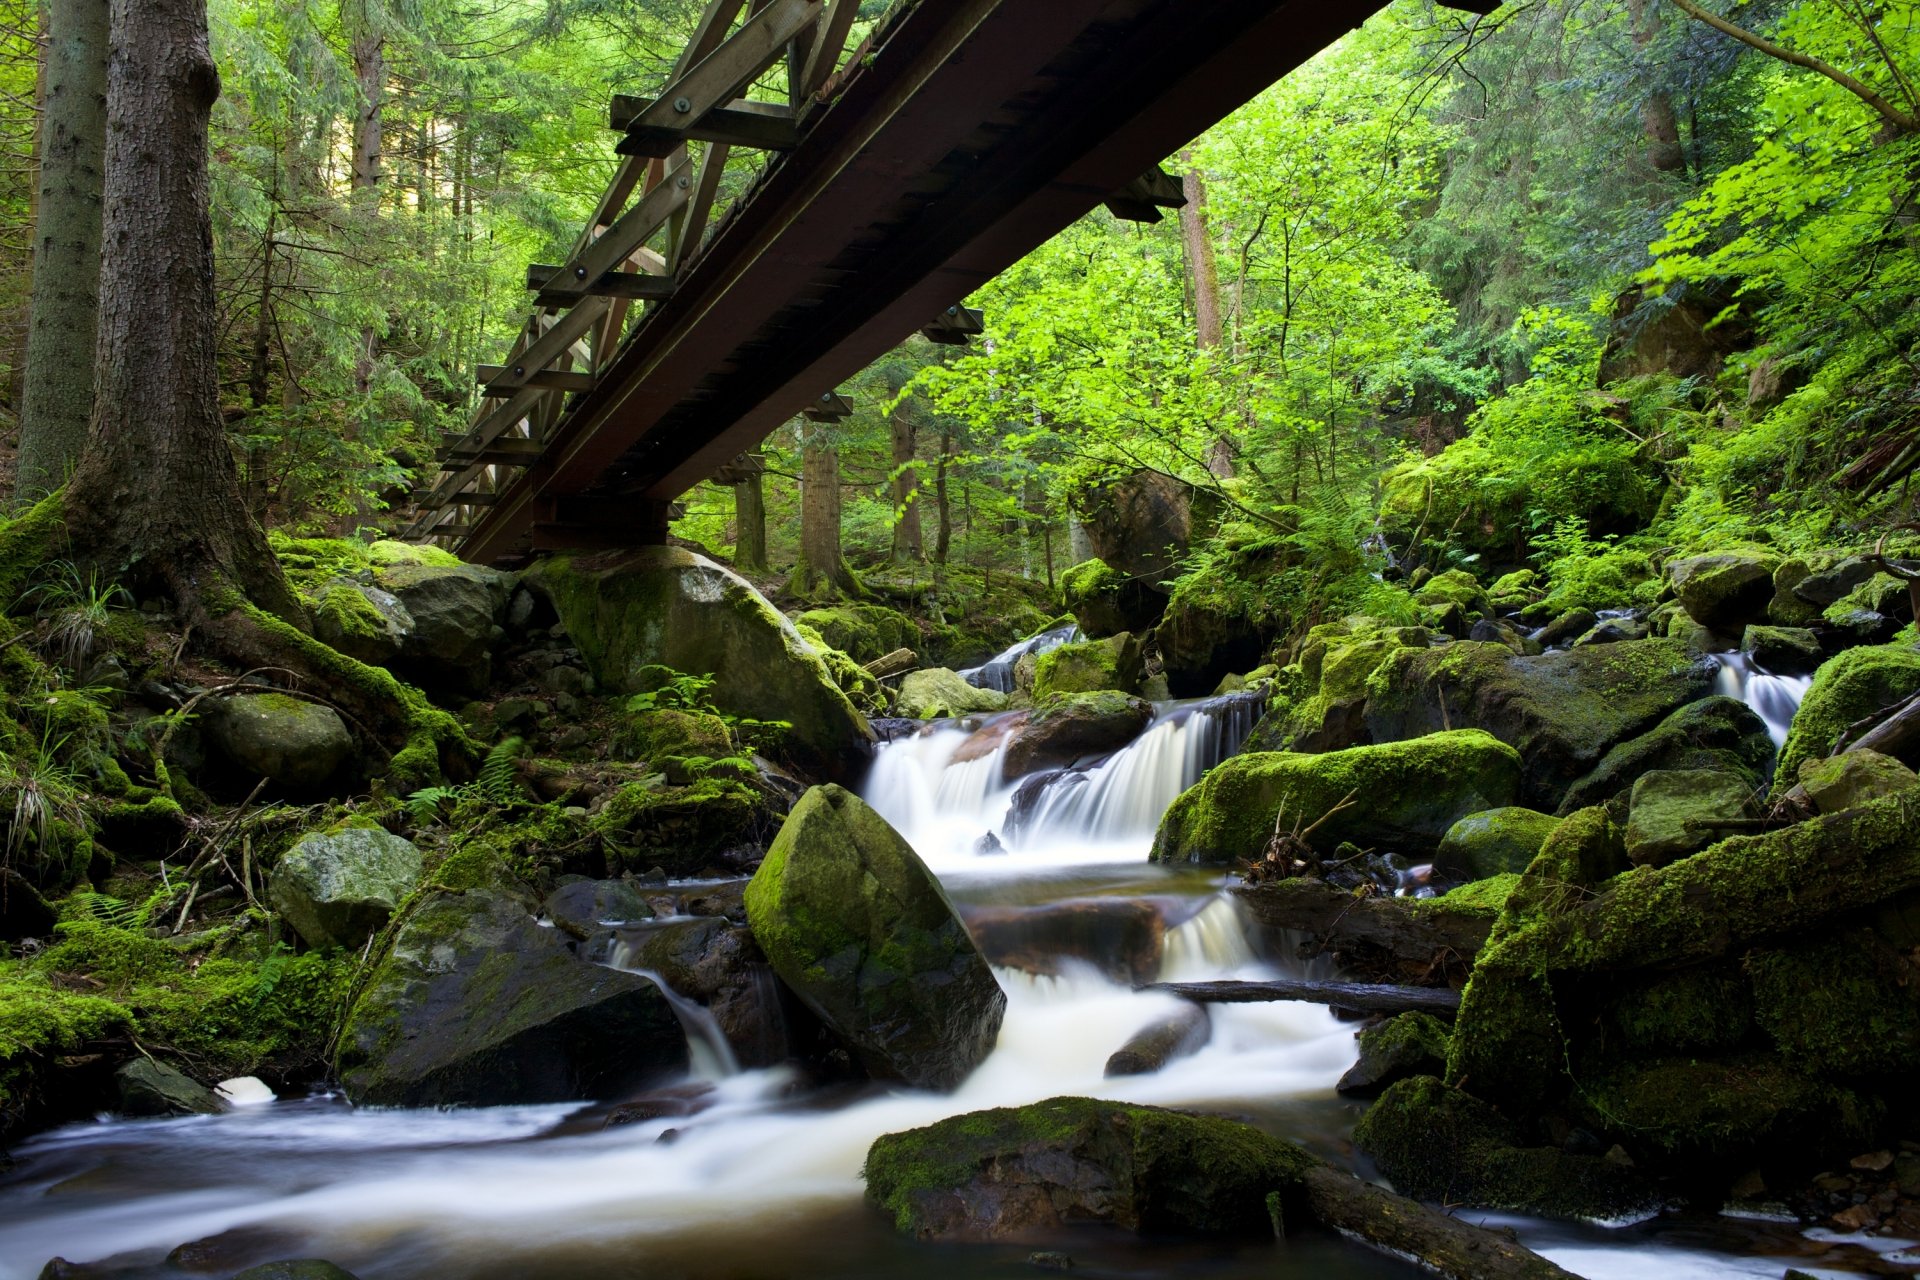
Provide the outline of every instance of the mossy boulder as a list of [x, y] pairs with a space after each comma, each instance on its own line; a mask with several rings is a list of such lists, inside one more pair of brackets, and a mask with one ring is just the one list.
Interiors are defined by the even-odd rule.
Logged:
[[1431, 634], [1423, 627], [1396, 627], [1365, 616], [1313, 627], [1298, 649], [1298, 680], [1290, 680], [1295, 695], [1284, 699], [1257, 729], [1253, 745], [1260, 749], [1325, 752], [1373, 742], [1364, 717], [1374, 675], [1401, 651], [1427, 649]]
[[1893, 644], [1851, 649], [1821, 664], [1800, 706], [1781, 752], [1775, 778], [1775, 798], [1793, 785], [1805, 760], [1829, 755], [1843, 732], [1852, 724], [1920, 691], [1920, 645]]
[[250, 1267], [235, 1274], [231, 1280], [358, 1280], [353, 1274], [325, 1259], [294, 1259], [264, 1263]]
[[484, 692], [491, 680], [492, 648], [503, 633], [499, 625], [514, 585], [513, 576], [480, 566], [461, 564], [399, 563], [377, 570], [377, 584], [396, 598], [413, 622], [403, 641], [395, 669], [430, 691], [447, 696], [472, 696]]
[[1414, 738], [1450, 727], [1481, 728], [1517, 749], [1525, 764], [1521, 803], [1549, 813], [1557, 808], [1574, 782], [1593, 769], [1613, 746], [1649, 730], [1680, 707], [1711, 693], [1713, 666], [1692, 657], [1680, 641], [1663, 638], [1584, 647], [1532, 657], [1516, 656], [1503, 646], [1471, 642], [1397, 652], [1370, 677], [1365, 728], [1376, 743]]
[[634, 882], [626, 880], [600, 880], [576, 879], [562, 885], [547, 897], [541, 911], [557, 928], [578, 939], [585, 940], [614, 925], [639, 923], [653, 918], [654, 912]]
[[521, 896], [499, 888], [429, 893], [408, 911], [367, 978], [341, 1032], [338, 1065], [344, 1089], [356, 1104], [412, 1107], [506, 1105], [606, 1098], [686, 1069], [685, 1035], [665, 997], [649, 979], [586, 962], [575, 955], [564, 932], [538, 925]]
[[330, 707], [279, 693], [243, 694], [207, 702], [200, 722], [205, 737], [248, 783], [262, 777], [288, 791], [316, 795], [341, 778], [353, 753], [353, 740], [341, 716]]
[[1420, 584], [1414, 591], [1414, 602], [1427, 609], [1437, 610], [1449, 605], [1457, 607], [1467, 615], [1490, 613], [1492, 608], [1486, 591], [1475, 576], [1467, 570], [1455, 569], [1436, 574]]
[[1753, 789], [1760, 787], [1775, 753], [1766, 723], [1745, 703], [1731, 697], [1713, 696], [1685, 705], [1645, 733], [1614, 746], [1589, 773], [1571, 785], [1559, 809], [1564, 814], [1604, 802], [1628, 790], [1642, 775], [1657, 770], [1715, 770], [1740, 777]]
[[1910, 962], [1873, 929], [1855, 928], [1834, 937], [1816, 938], [1785, 947], [1758, 949], [1745, 956], [1744, 965], [1752, 986], [1754, 1018], [1787, 1063], [1817, 1079], [1880, 1077], [1909, 1080], [1920, 1058], [1920, 993], [1916, 993]]
[[1767, 608], [1767, 620], [1775, 626], [1801, 628], [1820, 620], [1821, 607], [1801, 598], [1795, 589], [1812, 575], [1813, 571], [1808, 560], [1800, 557], [1789, 557], [1776, 568], [1773, 578], [1774, 594]]
[[959, 718], [972, 714], [997, 712], [1007, 709], [1008, 695], [992, 689], [974, 687], [955, 671], [944, 668], [929, 668], [909, 673], [902, 682], [896, 702], [897, 710], [902, 717], [915, 719]]
[[147, 1057], [139, 1057], [122, 1064], [113, 1075], [118, 1092], [120, 1112], [125, 1115], [139, 1117], [215, 1114], [225, 1109], [215, 1093], [175, 1068]]
[[1555, 817], [1522, 807], [1505, 807], [1467, 815], [1450, 827], [1441, 841], [1435, 859], [1440, 865], [1477, 879], [1525, 871], [1560, 820]]
[[[1152, 857], [1161, 862], [1235, 863], [1260, 856], [1278, 823], [1285, 828], [1302, 830], [1319, 822], [1310, 839], [1315, 848], [1328, 854], [1344, 842], [1413, 854], [1432, 853], [1455, 823], [1467, 815], [1515, 804], [1520, 788], [1522, 765], [1518, 752], [1478, 730], [1456, 730], [1415, 739], [1322, 754], [1246, 753], [1222, 763], [1177, 799], [1164, 816], [1155, 837]], [[1335, 808], [1348, 798], [1354, 803], [1336, 813]]]
[[1627, 856], [1637, 865], [1662, 865], [1718, 842], [1728, 829], [1723, 824], [1749, 818], [1753, 799], [1751, 784], [1739, 776], [1711, 770], [1655, 770], [1642, 775], [1633, 786], [1625, 837]]
[[1068, 1226], [1098, 1221], [1141, 1233], [1263, 1236], [1274, 1231], [1268, 1196], [1295, 1193], [1319, 1162], [1298, 1147], [1237, 1121], [1081, 1098], [1057, 1098], [1024, 1107], [975, 1112], [876, 1140], [864, 1166], [868, 1201], [888, 1215], [900, 1231], [924, 1240], [1010, 1240], [1045, 1238]]
[[1777, 674], [1800, 674], [1814, 671], [1822, 660], [1822, 649], [1818, 636], [1808, 628], [1759, 625], [1746, 626], [1741, 643], [1741, 651], [1764, 671]]
[[398, 658], [415, 627], [413, 617], [395, 594], [370, 584], [340, 578], [327, 585], [315, 600], [311, 611], [315, 637], [346, 656], [371, 665], [388, 665]]
[[1049, 767], [1064, 766], [1084, 757], [1107, 754], [1129, 744], [1147, 728], [1154, 714], [1150, 702], [1112, 690], [1092, 693], [1054, 694], [1043, 697], [1006, 738], [1005, 774], [1010, 780]]
[[299, 839], [273, 869], [268, 894], [272, 905], [310, 948], [357, 947], [385, 926], [398, 904], [419, 884], [423, 864], [420, 851], [407, 839], [377, 828], [345, 827], [334, 831], [314, 833]]
[[1223, 676], [1260, 665], [1278, 628], [1261, 604], [1263, 578], [1272, 571], [1270, 566], [1248, 566], [1244, 576], [1221, 568], [1210, 574], [1189, 574], [1173, 591], [1153, 635], [1173, 694], [1179, 697], [1204, 696]]
[[1444, 1071], [1450, 1029], [1436, 1017], [1421, 1011], [1397, 1014], [1357, 1034], [1359, 1059], [1338, 1081], [1335, 1090], [1345, 1096], [1372, 1097], [1400, 1080], [1420, 1076], [1433, 1076]]
[[1593, 630], [1601, 621], [1593, 609], [1577, 608], [1562, 613], [1542, 628], [1534, 639], [1544, 648], [1553, 648], [1570, 644]]
[[1805, 760], [1800, 770], [1800, 785], [1821, 813], [1834, 813], [1920, 784], [1920, 776], [1897, 759], [1869, 749], [1856, 749], [1834, 757]]
[[923, 636], [918, 626], [906, 615], [884, 605], [868, 603], [848, 603], [804, 611], [795, 618], [796, 625], [814, 630], [830, 648], [849, 654], [858, 663], [870, 662], [900, 649], [920, 649], [923, 645]]
[[[670, 772], [634, 780], [618, 787], [589, 819], [589, 826], [605, 845], [609, 870], [643, 874], [657, 867], [676, 877], [737, 872], [754, 864], [781, 815], [765, 792], [741, 773], [752, 774], [752, 765], [735, 757], [695, 764], [695, 758], [675, 757], [664, 763]], [[691, 770], [704, 766], [715, 771], [696, 777]]]
[[783, 742], [798, 764], [833, 776], [850, 776], [871, 753], [872, 733], [810, 644], [746, 580], [697, 554], [673, 546], [543, 560], [524, 574], [525, 585], [551, 602], [600, 687], [622, 693], [639, 692], [649, 666], [715, 678], [710, 694], [718, 709], [735, 716], [788, 723]]
[[843, 1040], [870, 1075], [923, 1088], [952, 1089], [991, 1052], [1005, 1010], [1005, 997], [941, 886], [902, 837], [856, 795], [832, 785], [810, 789], [795, 806], [746, 890], [745, 903], [750, 927], [777, 975]]
[[617, 740], [622, 752], [632, 758], [658, 764], [669, 759], [718, 758], [730, 755], [734, 750], [731, 732], [721, 718], [710, 713], [669, 708], [629, 713]]
[[1139, 633], [1155, 624], [1166, 611], [1167, 595], [1144, 581], [1111, 568], [1105, 561], [1096, 558], [1081, 563], [1066, 571], [1060, 578], [1062, 603], [1086, 635], [1098, 637], [1124, 632]]
[[1730, 551], [1678, 558], [1668, 565], [1669, 578], [1679, 602], [1694, 621], [1710, 628], [1737, 631], [1748, 622], [1763, 621], [1774, 592], [1773, 577], [1780, 558], [1760, 551]]
[[1037, 656], [1033, 689], [1035, 698], [1044, 699], [1051, 695], [1083, 693], [1110, 690], [1126, 693], [1137, 692], [1142, 671], [1141, 646], [1131, 634], [1123, 632], [1105, 639], [1064, 644]]

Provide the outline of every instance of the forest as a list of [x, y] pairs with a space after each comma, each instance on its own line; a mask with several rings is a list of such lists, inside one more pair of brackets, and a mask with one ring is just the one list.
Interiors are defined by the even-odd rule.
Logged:
[[[0, 0], [0, 1277], [412, 1280], [431, 1276], [986, 1277], [1016, 1270], [1479, 1279], [1920, 1275], [1920, 225], [1920, 5], [1911, 0], [1348, 0], [1318, 8], [1244, 0], [865, 0]], [[939, 273], [983, 284], [836, 384], [792, 394]], [[1171, 117], [1192, 135], [1139, 182], [1097, 200], [1083, 175]], [[872, 221], [832, 257], [797, 193]], [[1145, 42], [1163, 47], [1166, 83], [1113, 84]], [[914, 132], [960, 140], [921, 172], [893, 160]]]

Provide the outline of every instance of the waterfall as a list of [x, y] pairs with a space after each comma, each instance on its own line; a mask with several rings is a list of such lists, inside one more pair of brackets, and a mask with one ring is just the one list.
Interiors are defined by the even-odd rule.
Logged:
[[1716, 655], [1719, 664], [1715, 693], [1744, 702], [1756, 712], [1765, 723], [1776, 750], [1784, 746], [1792, 721], [1812, 681], [1811, 676], [1781, 676], [1764, 671], [1743, 653], [1731, 652]]
[[1040, 654], [1081, 638], [1077, 626], [1069, 624], [1048, 630], [1014, 644], [979, 666], [962, 670], [957, 673], [974, 686], [1010, 694], [1015, 689], [1014, 670], [1020, 658], [1028, 654]]
[[655, 971], [634, 966], [638, 947], [630, 938], [622, 937], [614, 943], [607, 962], [608, 967], [635, 974], [654, 983], [672, 1009], [686, 1036], [689, 1056], [689, 1075], [696, 1080], [717, 1082], [740, 1074], [741, 1068], [734, 1052], [713, 1014], [706, 1006], [675, 991], [665, 977]]

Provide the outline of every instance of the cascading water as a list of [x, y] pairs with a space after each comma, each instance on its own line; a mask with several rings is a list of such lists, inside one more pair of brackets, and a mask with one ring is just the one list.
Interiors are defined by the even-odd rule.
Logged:
[[1081, 635], [1077, 627], [1070, 624], [1048, 630], [1013, 644], [980, 666], [961, 670], [957, 674], [974, 686], [1009, 694], [1015, 690], [1015, 668], [1020, 659], [1029, 654], [1038, 655], [1078, 639]]
[[1784, 746], [1793, 719], [1812, 681], [1811, 676], [1783, 676], [1766, 672], [1743, 653], [1730, 652], [1716, 655], [1719, 667], [1716, 677], [1715, 693], [1742, 701], [1754, 710], [1766, 724], [1776, 750]]

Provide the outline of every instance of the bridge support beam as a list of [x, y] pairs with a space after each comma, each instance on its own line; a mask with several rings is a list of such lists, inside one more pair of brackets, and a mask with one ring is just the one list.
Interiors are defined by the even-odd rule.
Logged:
[[593, 495], [555, 498], [540, 502], [543, 510], [533, 523], [531, 551], [556, 553], [628, 549], [641, 546], [662, 545], [667, 543], [672, 521], [686, 515], [685, 502]]

